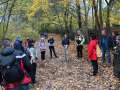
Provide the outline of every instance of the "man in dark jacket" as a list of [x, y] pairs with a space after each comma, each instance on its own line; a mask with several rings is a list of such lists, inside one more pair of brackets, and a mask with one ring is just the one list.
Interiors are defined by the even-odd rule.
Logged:
[[63, 40], [62, 41], [62, 45], [64, 48], [65, 61], [68, 61], [68, 49], [70, 42], [68, 37], [65, 33]]
[[116, 42], [117, 32], [112, 32], [112, 48], [113, 50], [116, 45]]
[[[18, 42], [14, 44], [15, 53], [17, 61], [18, 60], [23, 60], [25, 69], [27, 74], [28, 74], [28, 77], [31, 77], [31, 69], [32, 65], [31, 65], [29, 56], [28, 56], [24, 50], [25, 49], [20, 48], [23, 47], [21, 43]], [[31, 82], [29, 82], [25, 84], [23, 84], [19, 87], [18, 86], [15, 90], [19, 88], [20, 88], [20, 90], [31, 90], [29, 88], [29, 84]], [[24, 83], [24, 82], [23, 81], [23, 83]]]
[[106, 30], [102, 30], [102, 35], [100, 41], [100, 45], [102, 52], [102, 61], [104, 64], [105, 60], [105, 54], [107, 56], [107, 60], [109, 65], [111, 64], [111, 59], [110, 50], [112, 47], [112, 38], [107, 34]]
[[116, 44], [117, 46], [113, 49], [115, 49], [113, 63], [113, 69], [114, 75], [120, 79], [120, 36], [119, 34], [116, 38]]
[[[27, 52], [23, 49], [20, 48], [23, 47], [21, 43], [17, 42], [15, 42], [14, 45], [14, 47], [16, 55], [19, 55], [24, 56], [25, 65], [28, 65], [26, 66], [25, 66], [28, 73], [30, 74], [30, 70], [31, 66], [30, 61], [30, 57]], [[27, 69], [27, 67], [28, 67], [28, 68]]]
[[[2, 57], [0, 57], [1, 60], [3, 56], [4, 57], [10, 57], [12, 54], [15, 58], [15, 61], [16, 59], [19, 63], [19, 60], [23, 60], [24, 63], [23, 63], [25, 67], [26, 72], [28, 69], [30, 71], [31, 64], [30, 64], [29, 60], [26, 55], [27, 54], [25, 54], [21, 51], [17, 49], [16, 50], [10, 47], [10, 41], [9, 40], [5, 40], [3, 44], [5, 45], [3, 45], [4, 47], [4, 48], [1, 53]], [[11, 82], [13, 83], [9, 83], [3, 87], [5, 87], [5, 90], [30, 90], [29, 85], [28, 84], [30, 83], [25, 83], [24, 80], [25, 79], [24, 77], [22, 81], [18, 83], [19, 82], [13, 82], [15, 83]]]

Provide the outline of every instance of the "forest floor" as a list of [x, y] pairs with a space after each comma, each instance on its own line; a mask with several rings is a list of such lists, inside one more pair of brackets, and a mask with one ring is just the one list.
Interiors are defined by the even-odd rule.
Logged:
[[40, 63], [38, 63], [37, 72], [37, 82], [32, 89], [33, 90], [120, 90], [120, 84], [118, 79], [114, 77], [112, 67], [104, 67], [102, 64], [101, 66], [101, 62], [99, 59], [99, 73], [97, 77], [92, 76], [92, 70], [90, 62], [88, 62], [86, 56], [87, 56], [86, 52], [86, 48], [84, 46], [84, 54], [85, 58], [84, 61], [80, 60], [79, 61], [76, 57], [76, 49], [74, 43], [71, 43], [70, 47], [69, 48], [69, 62], [65, 62], [63, 49], [60, 43], [61, 39], [59, 36], [56, 36], [56, 40], [57, 44], [55, 48], [56, 48], [56, 52], [59, 57], [60, 58], [56, 58], [50, 59], [49, 50], [48, 48], [46, 55], [46, 60], [44, 68]]

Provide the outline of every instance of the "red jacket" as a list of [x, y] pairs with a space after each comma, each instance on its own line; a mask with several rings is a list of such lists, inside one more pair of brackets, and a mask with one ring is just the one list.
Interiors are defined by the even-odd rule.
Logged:
[[88, 45], [88, 58], [91, 62], [92, 59], [92, 61], [96, 61], [97, 59], [97, 54], [96, 50], [97, 42], [99, 41], [95, 40], [91, 40]]
[[[11, 90], [21, 85], [26, 85], [31, 83], [32, 82], [31, 77], [26, 74], [28, 73], [25, 73], [23, 80], [19, 82], [11, 83], [10, 83], [5, 86], [4, 85], [5, 90]], [[20, 65], [20, 66], [23, 71], [25, 72], [24, 65], [22, 61]]]

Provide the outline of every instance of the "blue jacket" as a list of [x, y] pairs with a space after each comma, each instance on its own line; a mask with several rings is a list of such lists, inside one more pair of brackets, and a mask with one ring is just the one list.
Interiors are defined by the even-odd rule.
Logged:
[[100, 40], [100, 45], [101, 49], [106, 50], [110, 50], [110, 49], [112, 46], [112, 38], [109, 36], [102, 36]]
[[69, 45], [70, 41], [69, 43], [69, 38], [64, 38], [62, 41], [62, 45], [64, 46], [65, 45]]

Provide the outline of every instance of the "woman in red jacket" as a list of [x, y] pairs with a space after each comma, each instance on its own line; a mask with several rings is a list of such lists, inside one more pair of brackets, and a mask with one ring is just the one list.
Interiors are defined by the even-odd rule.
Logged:
[[88, 58], [91, 62], [93, 69], [93, 76], [96, 76], [98, 72], [98, 68], [97, 55], [96, 49], [98, 41], [97, 42], [96, 35], [92, 34], [91, 33], [91, 38], [89, 43], [88, 46]]

